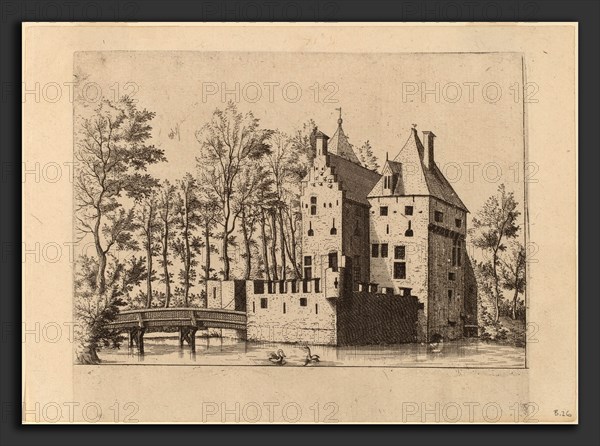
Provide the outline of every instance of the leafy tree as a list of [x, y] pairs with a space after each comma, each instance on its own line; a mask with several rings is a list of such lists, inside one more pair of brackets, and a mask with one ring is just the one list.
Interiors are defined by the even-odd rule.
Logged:
[[210, 123], [206, 124], [196, 135], [201, 146], [200, 155], [196, 160], [203, 173], [206, 184], [210, 185], [219, 202], [222, 215], [220, 223], [223, 229], [222, 245], [223, 267], [223, 280], [229, 280], [231, 268], [229, 254], [230, 239], [236, 228], [236, 223], [242, 210], [238, 200], [245, 191], [238, 189], [239, 181], [244, 168], [269, 152], [268, 140], [272, 132], [259, 128], [259, 120], [250, 112], [243, 114], [238, 111], [236, 105], [230, 101], [224, 110], [218, 109], [214, 112]]
[[169, 272], [169, 268], [172, 264], [169, 254], [169, 248], [171, 244], [173, 226], [176, 221], [176, 188], [168, 180], [164, 180], [161, 188], [158, 194], [158, 217], [160, 224], [160, 237], [159, 242], [161, 257], [159, 262], [164, 271], [160, 274], [161, 280], [165, 285], [165, 308], [169, 308], [171, 296], [172, 273]]
[[201, 207], [201, 203], [197, 196], [197, 183], [195, 179], [191, 174], [187, 173], [177, 184], [179, 191], [177, 210], [178, 216], [179, 235], [173, 244], [174, 250], [183, 263], [183, 267], [179, 274], [181, 286], [183, 287], [183, 301], [185, 306], [188, 306], [189, 300], [190, 288], [196, 277], [196, 267], [198, 263], [196, 257], [199, 253], [202, 246], [202, 241], [198, 236], [194, 236], [193, 233], [199, 226], [201, 219], [199, 212]]
[[146, 300], [145, 304], [146, 308], [151, 308], [153, 295], [152, 284], [156, 277], [156, 272], [153, 268], [153, 256], [158, 255], [158, 248], [156, 242], [157, 235], [160, 230], [160, 225], [157, 218], [158, 206], [156, 194], [153, 193], [147, 197], [144, 197], [137, 203], [135, 215], [138, 226], [143, 237], [142, 245], [146, 252], [146, 269], [148, 273], [146, 276]]
[[119, 199], [123, 194], [133, 198], [148, 194], [151, 188], [156, 184], [156, 180], [146, 173], [147, 166], [165, 160], [164, 151], [149, 143], [152, 128], [150, 124], [156, 114], [146, 110], [138, 110], [130, 98], [126, 97], [117, 102], [102, 100], [90, 116], [83, 118], [76, 135], [76, 147], [75, 156], [78, 163], [74, 186], [75, 192], [77, 229], [80, 239], [89, 234], [93, 237], [98, 263], [96, 282], [99, 294], [104, 294], [106, 283], [105, 275], [107, 264], [107, 257], [112, 248], [136, 250], [137, 246], [132, 234], [136, 227], [133, 210], [125, 210]]
[[512, 319], [517, 319], [518, 301], [518, 295], [524, 293], [526, 284], [526, 279], [525, 275], [526, 269], [526, 250], [522, 244], [515, 242], [508, 253], [507, 260], [501, 259], [501, 272], [502, 286], [507, 290], [514, 291], [511, 308], [511, 315]]
[[372, 147], [369, 140], [366, 140], [358, 149], [358, 157], [362, 165], [370, 170], [377, 171], [380, 167], [378, 160], [378, 158], [374, 155]]
[[127, 263], [121, 263], [114, 256], [110, 255], [110, 261], [107, 265], [105, 286], [101, 293], [97, 285], [98, 269], [99, 265], [97, 259], [85, 255], [79, 257], [76, 266], [74, 305], [76, 322], [75, 329], [75, 352], [77, 364], [96, 364], [100, 362], [97, 352], [100, 347], [118, 347], [124, 338], [116, 331], [108, 328], [108, 324], [115, 319], [120, 307], [125, 305], [124, 297], [128, 294], [145, 279], [146, 273], [143, 258], [131, 257]]
[[507, 192], [505, 187], [502, 183], [498, 188], [498, 194], [488, 198], [483, 207], [473, 219], [473, 227], [470, 231], [473, 245], [491, 254], [491, 268], [483, 269], [490, 274], [493, 281], [494, 309], [494, 320], [498, 322], [499, 314], [499, 304], [501, 297], [501, 278], [498, 270], [500, 265], [500, 254], [506, 250], [506, 242], [517, 237], [519, 229], [517, 219], [520, 213], [517, 209], [518, 204], [514, 197], [513, 192]]

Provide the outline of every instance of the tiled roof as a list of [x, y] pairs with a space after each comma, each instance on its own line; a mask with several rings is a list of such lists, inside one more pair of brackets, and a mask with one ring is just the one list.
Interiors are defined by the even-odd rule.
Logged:
[[355, 163], [360, 164], [360, 162], [342, 128], [342, 121], [341, 117], [338, 121], [338, 127], [336, 131], [333, 136], [329, 140], [327, 146], [328, 153], [332, 153]]
[[[399, 174], [399, 179], [391, 196], [410, 195], [430, 195], [468, 212], [466, 207], [435, 163], [432, 169], [427, 168], [423, 163], [424, 147], [417, 134], [416, 129], [413, 128], [407, 141], [393, 161], [386, 161], [382, 171], [383, 176], [388, 172]], [[369, 197], [384, 196], [383, 178], [375, 185], [368, 195]]]
[[328, 165], [332, 167], [334, 175], [336, 175], [338, 181], [341, 187], [346, 193], [346, 198], [369, 206], [367, 195], [379, 180], [381, 176], [376, 172], [363, 167], [340, 156], [330, 153], [328, 155]]

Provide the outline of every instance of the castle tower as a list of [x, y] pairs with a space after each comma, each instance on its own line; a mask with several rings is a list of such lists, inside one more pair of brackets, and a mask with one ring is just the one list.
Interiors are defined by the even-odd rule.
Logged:
[[423, 132], [426, 147], [421, 141], [414, 126], [406, 143], [393, 160], [386, 160], [382, 172], [382, 177], [368, 195], [371, 206], [370, 232], [371, 250], [371, 281], [400, 295], [416, 296], [419, 301], [418, 337], [422, 342], [436, 333], [450, 339], [462, 336], [462, 315], [464, 311], [464, 242], [466, 235], [466, 217], [467, 209], [435, 163], [434, 158], [434, 133], [429, 131]]

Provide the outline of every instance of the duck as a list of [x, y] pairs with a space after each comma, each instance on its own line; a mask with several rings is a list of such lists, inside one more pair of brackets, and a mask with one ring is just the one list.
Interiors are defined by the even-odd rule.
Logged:
[[442, 351], [443, 345], [443, 336], [440, 335], [436, 333], [431, 338], [431, 340], [429, 344], [429, 348], [431, 352], [435, 353], [439, 353]]
[[271, 363], [279, 365], [284, 365], [286, 362], [284, 358], [286, 357], [286, 356], [282, 349], [278, 349], [277, 352], [274, 352], [270, 353], [269, 358], [268, 358]]
[[308, 365], [309, 363], [313, 363], [320, 362], [320, 358], [319, 355], [313, 354], [311, 354], [311, 352], [310, 347], [306, 346], [302, 347], [307, 351], [307, 357], [306, 355], [304, 366]]

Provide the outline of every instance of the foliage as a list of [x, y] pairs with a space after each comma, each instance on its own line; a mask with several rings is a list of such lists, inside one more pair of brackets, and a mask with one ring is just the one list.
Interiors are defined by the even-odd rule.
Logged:
[[513, 192], [507, 192], [505, 187], [502, 183], [498, 188], [498, 193], [488, 198], [481, 209], [473, 220], [473, 227], [470, 231], [473, 245], [481, 249], [492, 256], [486, 267], [482, 269], [482, 274], [486, 275], [492, 279], [493, 286], [492, 290], [493, 300], [492, 314], [495, 322], [499, 320], [499, 306], [502, 295], [501, 290], [501, 280], [499, 269], [501, 262], [501, 255], [506, 249], [506, 243], [517, 237], [520, 228], [516, 221], [520, 213], [517, 209], [518, 204], [514, 197]]

